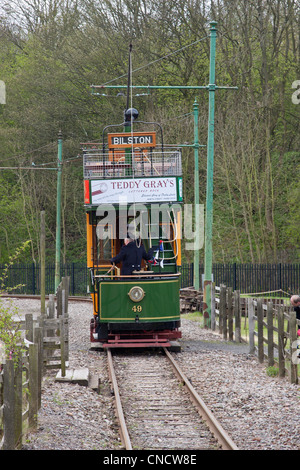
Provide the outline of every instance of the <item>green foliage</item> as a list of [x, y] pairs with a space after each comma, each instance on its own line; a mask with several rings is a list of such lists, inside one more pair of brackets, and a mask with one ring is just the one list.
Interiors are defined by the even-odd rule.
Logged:
[[11, 174], [7, 173], [3, 173], [0, 177], [1, 192], [0, 199], [0, 258], [2, 263], [8, 262], [11, 255], [17, 250], [21, 240], [27, 237], [26, 223], [24, 215], [21, 191], [17, 179]]
[[[7, 305], [5, 305], [4, 301], [1, 297], [4, 291], [5, 279], [7, 278], [9, 269], [27, 248], [30, 243], [27, 241], [15, 251], [14, 255], [10, 257], [9, 261], [6, 265], [0, 277], [0, 360], [7, 359], [17, 359], [18, 355], [25, 349], [23, 341], [20, 327], [18, 310], [11, 302]], [[5, 289], [11, 291], [21, 286], [16, 286], [13, 288]]]
[[5, 265], [4, 269], [0, 276], [0, 296], [6, 291], [10, 292], [22, 286], [20, 285], [14, 286], [13, 288], [7, 287], [5, 287], [5, 281], [7, 280], [9, 269], [18, 259], [18, 261], [22, 260], [22, 256], [26, 251], [29, 246], [30, 242], [31, 241], [25, 241], [21, 246], [16, 249], [14, 255], [10, 256], [8, 261]]
[[268, 376], [271, 377], [277, 377], [279, 374], [279, 368], [275, 366], [269, 366], [266, 370]]
[[[25, 349], [22, 339], [21, 331], [18, 322], [18, 310], [11, 305], [6, 306], [0, 298], [0, 360], [3, 361], [3, 359], [16, 359], [21, 352]], [[1, 357], [2, 355], [5, 357]]]
[[[33, 162], [41, 168], [57, 167], [57, 135], [61, 129], [63, 137], [62, 233], [62, 259], [84, 259], [86, 250], [82, 179], [82, 161], [78, 157], [81, 141], [102, 140], [102, 128], [109, 124], [122, 123], [126, 99], [117, 96], [119, 90], [102, 89], [105, 96], [93, 96], [90, 92], [90, 84], [127, 84], [129, 43], [133, 44], [133, 85], [208, 85], [209, 67], [209, 21], [212, 17], [218, 21], [216, 64], [216, 84], [238, 86], [238, 91], [216, 90], [213, 249], [215, 262], [263, 262], [294, 261], [299, 254], [299, 181], [293, 175], [299, 174], [299, 106], [292, 103], [292, 84], [299, 74], [297, 37], [299, 12], [296, 2], [283, 1], [247, 2], [243, 0], [225, 0], [221, 2], [188, 2], [181, 0], [170, 2], [129, 0], [97, 2], [90, 0], [63, 0], [59, 2], [27, 3], [21, 6], [14, 3], [0, 21], [0, 79], [6, 82], [7, 104], [0, 107], [0, 166], [6, 166], [30, 168]], [[7, 262], [20, 240], [29, 239], [31, 249], [26, 252], [28, 259], [39, 261], [40, 210], [46, 210], [46, 237], [47, 257], [53, 260], [55, 249], [56, 215], [56, 171], [26, 169], [1, 172], [0, 221], [0, 262]], [[151, 92], [145, 96], [132, 95], [133, 105], [138, 108], [141, 120], [162, 123], [165, 143], [193, 143], [192, 105], [196, 96], [199, 103], [199, 143], [206, 144], [207, 132], [208, 95], [205, 90], [189, 92], [176, 90]], [[183, 149], [184, 201], [193, 202], [193, 150]], [[200, 202], [204, 204], [206, 195], [206, 150], [201, 148], [199, 163]], [[192, 253], [182, 253], [187, 260]], [[12, 23], [16, 14], [19, 23]]]
[[[290, 173], [290, 179], [289, 183], [286, 188], [286, 196], [288, 211], [287, 225], [285, 233], [290, 245], [294, 247], [294, 251], [293, 255], [295, 260], [300, 258], [300, 241], [299, 218], [300, 196], [300, 180], [298, 176], [300, 169], [300, 164], [296, 165], [291, 165]], [[292, 154], [297, 161], [299, 161], [300, 157], [299, 153]]]

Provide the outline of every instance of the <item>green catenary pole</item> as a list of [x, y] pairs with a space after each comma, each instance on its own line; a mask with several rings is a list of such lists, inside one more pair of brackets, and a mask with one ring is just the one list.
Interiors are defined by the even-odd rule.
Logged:
[[[132, 133], [132, 128], [133, 118], [132, 113], [128, 113], [129, 108], [130, 110], [130, 94], [131, 72], [131, 62], [132, 44], [130, 44], [129, 49], [128, 73], [127, 90], [127, 95], [126, 108], [124, 118], [124, 132]], [[132, 149], [125, 149], [125, 163], [129, 165], [132, 165], [133, 156], [132, 153]], [[128, 176], [133, 174], [130, 170], [128, 166], [125, 170], [125, 174]]]
[[199, 258], [198, 239], [197, 235], [200, 231], [199, 227], [200, 223], [198, 215], [199, 215], [198, 209], [199, 205], [199, 150], [198, 127], [198, 115], [199, 105], [196, 98], [193, 105], [194, 123], [194, 194], [195, 216], [195, 231], [196, 235], [195, 239], [194, 260], [194, 288], [199, 291]]
[[55, 269], [55, 293], [57, 289], [60, 282], [60, 263], [61, 241], [61, 188], [62, 166], [62, 135], [60, 130], [58, 137], [58, 151], [57, 172], [58, 170], [57, 177], [57, 210], [56, 217], [57, 215], [56, 222], [56, 248]]
[[207, 148], [207, 174], [206, 197], [205, 231], [205, 244], [204, 267], [204, 301], [203, 310], [206, 326], [210, 327], [211, 313], [211, 294], [212, 272], [212, 235], [213, 213], [213, 180], [214, 158], [214, 124], [215, 92], [216, 88], [215, 81], [215, 69], [216, 41], [217, 33], [216, 22], [210, 22], [210, 61], [209, 84], [209, 108], [208, 125]]

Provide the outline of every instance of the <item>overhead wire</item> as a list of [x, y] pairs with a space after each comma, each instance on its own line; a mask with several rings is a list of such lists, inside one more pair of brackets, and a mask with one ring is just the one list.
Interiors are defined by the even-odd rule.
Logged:
[[[181, 51], [198, 43], [205, 40], [206, 39], [210, 37], [208, 35], [204, 37], [178, 49], [164, 56], [137, 68], [131, 71], [134, 73], [150, 66], [173, 55], [174, 55]], [[125, 77], [127, 75], [125, 74], [110, 80], [104, 83], [102, 86], [108, 85], [108, 84]]]
[[56, 143], [52, 142], [45, 145], [32, 150], [27, 151], [16, 155], [3, 158], [4, 157], [0, 157], [0, 162], [1, 160], [2, 159], [7, 160], [16, 159], [26, 155], [29, 154], [36, 152], [51, 146], [55, 144]]

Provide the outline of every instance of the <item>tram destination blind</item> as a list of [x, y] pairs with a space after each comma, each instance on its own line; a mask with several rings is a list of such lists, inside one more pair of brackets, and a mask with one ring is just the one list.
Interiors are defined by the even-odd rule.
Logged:
[[156, 146], [156, 132], [139, 132], [137, 133], [128, 133], [108, 134], [108, 146], [110, 149], [117, 148], [122, 149], [120, 148], [141, 147], [150, 147], [152, 148]]

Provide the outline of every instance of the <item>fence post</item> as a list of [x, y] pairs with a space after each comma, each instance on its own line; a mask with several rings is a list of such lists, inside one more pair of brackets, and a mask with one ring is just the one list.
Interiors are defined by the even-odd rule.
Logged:
[[69, 287], [70, 277], [65, 277], [62, 279], [63, 293], [64, 293], [63, 300], [64, 305], [63, 314], [64, 318], [68, 321], [64, 323], [65, 339], [67, 336], [67, 340], [65, 340], [64, 347], [64, 355], [65, 361], [69, 361], [69, 343], [68, 339], [69, 335], [68, 324], [69, 326], [68, 317], [68, 307], [69, 291]]
[[235, 326], [235, 341], [237, 342], [241, 342], [241, 321], [240, 302], [240, 291], [236, 290], [234, 292], [234, 306]]
[[285, 375], [285, 367], [284, 346], [284, 312], [283, 307], [279, 307], [278, 312], [278, 348], [279, 370], [279, 377], [284, 377]]
[[55, 314], [55, 303], [54, 294], [49, 294], [49, 298], [48, 303], [47, 305], [48, 309], [47, 317], [50, 318], [54, 318]]
[[[49, 294], [49, 300], [47, 304], [47, 318], [52, 319], [56, 318], [55, 317], [55, 298], [54, 294]], [[46, 362], [48, 358], [50, 358], [53, 354], [53, 350], [51, 349], [46, 349], [44, 353]], [[54, 330], [47, 329], [43, 333], [45, 337], [53, 337], [54, 335]]]
[[216, 320], [215, 303], [215, 284], [216, 283], [212, 282], [211, 287], [211, 329], [214, 330], [215, 330], [216, 324]]
[[248, 314], [249, 334], [249, 354], [254, 355], [255, 351], [254, 331], [255, 327], [254, 314], [255, 311], [254, 306], [254, 302], [252, 298], [248, 298], [247, 300], [248, 306]]
[[4, 431], [3, 450], [14, 450], [15, 442], [15, 424], [14, 420], [15, 408], [14, 380], [14, 364], [12, 359], [10, 359], [5, 362], [4, 366], [3, 383], [3, 400], [4, 404], [3, 411], [3, 427]]
[[268, 339], [268, 365], [269, 367], [274, 365], [274, 341], [273, 314], [273, 304], [272, 302], [268, 302], [267, 307], [267, 319]]
[[228, 321], [227, 301], [227, 289], [225, 285], [224, 287], [224, 300], [223, 317], [223, 337], [226, 341], [227, 340], [228, 330], [227, 319]]
[[219, 312], [219, 333], [222, 334], [223, 334], [224, 328], [224, 316], [226, 322], [226, 286], [222, 285], [220, 287], [220, 293]]
[[64, 320], [65, 320], [64, 316], [60, 316], [59, 318], [60, 326], [60, 340], [61, 360], [61, 376], [64, 377], [65, 377], [66, 373], [65, 354], [65, 335]]
[[38, 401], [38, 348], [37, 344], [30, 344], [29, 347], [29, 412], [28, 416], [29, 428], [35, 429], [37, 426]]
[[293, 383], [298, 384], [298, 369], [297, 362], [299, 361], [294, 361], [294, 357], [296, 357], [297, 353], [297, 335], [296, 328], [297, 330], [296, 312], [290, 310], [289, 315], [289, 323], [290, 345], [290, 362], [291, 360], [290, 369], [290, 382]]
[[264, 351], [263, 330], [263, 320], [264, 316], [262, 303], [262, 299], [258, 297], [257, 302], [257, 325], [258, 345], [258, 358], [260, 363], [263, 363], [264, 359]]
[[25, 317], [25, 336], [28, 341], [33, 342], [33, 315], [31, 314], [26, 314]]
[[62, 314], [63, 310], [62, 301], [62, 291], [61, 284], [60, 284], [57, 289], [56, 295], [57, 299], [57, 318], [59, 318]]
[[227, 292], [227, 301], [228, 315], [227, 313], [228, 319], [228, 328], [229, 340], [232, 341], [233, 341], [233, 300], [232, 287], [228, 287]]
[[14, 416], [15, 436], [15, 440], [14, 449], [20, 450], [22, 446], [22, 413], [23, 395], [22, 384], [23, 386], [22, 373], [23, 366], [22, 361], [22, 355], [23, 354], [19, 353], [15, 367], [15, 371], [14, 373], [15, 377], [14, 384], [15, 405]]
[[63, 299], [64, 305], [63, 312], [64, 310], [64, 315], [68, 315], [68, 302], [70, 286], [70, 277], [68, 276], [62, 278], [62, 288], [64, 291], [64, 297]]
[[227, 339], [227, 335], [228, 331], [227, 324], [227, 291], [226, 286], [222, 286], [221, 290], [221, 292], [223, 287], [222, 299], [223, 299], [222, 317], [223, 327], [222, 326], [223, 333], [223, 337], [226, 341]]
[[40, 326], [34, 328], [34, 342], [37, 346], [38, 366], [38, 381], [37, 385], [38, 389], [38, 408], [39, 410], [41, 406], [42, 384], [43, 370], [44, 366], [43, 355], [43, 329], [44, 319], [43, 317], [39, 317], [39, 322]]

